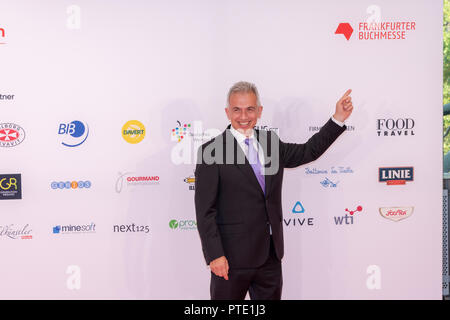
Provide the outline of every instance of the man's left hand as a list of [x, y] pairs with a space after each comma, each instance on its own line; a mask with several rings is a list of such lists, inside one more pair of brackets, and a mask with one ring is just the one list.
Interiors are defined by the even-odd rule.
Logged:
[[336, 111], [334, 115], [332, 116], [337, 120], [343, 122], [351, 115], [353, 108], [352, 102], [351, 100], [350, 93], [353, 91], [350, 89], [346, 91], [346, 92], [339, 100], [336, 104]]

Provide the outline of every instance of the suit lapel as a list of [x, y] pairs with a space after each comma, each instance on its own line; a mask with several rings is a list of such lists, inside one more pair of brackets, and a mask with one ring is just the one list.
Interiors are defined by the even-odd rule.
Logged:
[[[247, 158], [231, 132], [229, 131], [230, 125], [229, 125], [223, 134], [225, 139], [223, 139], [225, 151], [224, 150], [225, 158], [227, 160], [226, 151], [226, 144], [233, 143], [233, 151], [234, 149], [233, 156], [234, 154], [233, 164], [245, 175], [252, 185], [260, 191], [264, 197], [263, 191]], [[227, 163], [229, 162], [224, 162]], [[267, 184], [267, 179], [266, 182]]]

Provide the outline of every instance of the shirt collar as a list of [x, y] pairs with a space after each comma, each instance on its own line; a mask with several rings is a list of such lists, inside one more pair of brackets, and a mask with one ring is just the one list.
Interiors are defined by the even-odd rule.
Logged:
[[[237, 141], [239, 143], [243, 143], [245, 139], [247, 139], [247, 137], [245, 135], [233, 128], [233, 126], [230, 126], [230, 131], [233, 135]], [[255, 135], [254, 133], [255, 133], [254, 129], [253, 129], [251, 134], [248, 138], [253, 139]]]

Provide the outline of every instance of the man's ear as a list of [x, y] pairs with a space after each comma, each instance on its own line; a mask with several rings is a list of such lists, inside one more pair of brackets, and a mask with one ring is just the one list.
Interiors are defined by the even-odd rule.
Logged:
[[231, 119], [229, 113], [229, 108], [227, 107], [226, 106], [225, 110], [227, 117], [231, 122]]
[[259, 116], [258, 114], [258, 119], [261, 118], [262, 113], [263, 109], [263, 108], [264, 107], [260, 106], [258, 108]]

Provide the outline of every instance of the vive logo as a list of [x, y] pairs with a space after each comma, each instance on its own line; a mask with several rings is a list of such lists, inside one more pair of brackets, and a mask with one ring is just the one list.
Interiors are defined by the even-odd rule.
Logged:
[[294, 206], [292, 210], [292, 213], [304, 213], [305, 211], [305, 210], [303, 206], [300, 201], [297, 201], [297, 202]]
[[58, 134], [61, 138], [61, 142], [63, 146], [70, 147], [77, 147], [85, 142], [89, 134], [89, 128], [87, 124], [77, 120], [67, 123], [62, 123], [59, 125]]

